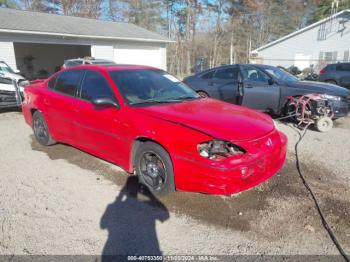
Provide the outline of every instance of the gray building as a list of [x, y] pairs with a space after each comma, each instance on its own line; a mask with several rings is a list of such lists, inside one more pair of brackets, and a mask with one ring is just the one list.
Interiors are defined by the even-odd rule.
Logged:
[[31, 79], [39, 77], [46, 72], [49, 75], [56, 71], [63, 63], [64, 59], [69, 59], [88, 56], [111, 60], [121, 64], [136, 64], [153, 66], [157, 68], [166, 69], [166, 44], [170, 41], [166, 38], [137, 26], [129, 23], [112, 22], [108, 21], [43, 13], [17, 10], [4, 8], [0, 8], [0, 61], [4, 61], [12, 67], [18, 69], [27, 77]]
[[289, 67], [293, 65], [303, 69], [313, 66], [317, 72], [327, 64], [346, 61], [350, 61], [349, 53], [350, 49], [350, 10], [345, 10], [331, 16], [292, 33], [256, 49], [252, 51], [251, 58], [251, 63], [260, 63], [278, 66]]

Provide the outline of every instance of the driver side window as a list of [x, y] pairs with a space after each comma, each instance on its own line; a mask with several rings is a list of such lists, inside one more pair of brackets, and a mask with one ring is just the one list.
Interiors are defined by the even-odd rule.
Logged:
[[250, 66], [242, 66], [242, 71], [244, 80], [253, 81], [257, 82], [268, 83], [268, 82], [270, 78], [269, 76], [260, 70], [254, 67]]
[[96, 71], [93, 71], [87, 70], [82, 84], [80, 97], [85, 100], [90, 101], [91, 101], [97, 98], [106, 97], [111, 98], [114, 100], [116, 100], [113, 92], [109, 86], [108, 82], [106, 80], [103, 75]]

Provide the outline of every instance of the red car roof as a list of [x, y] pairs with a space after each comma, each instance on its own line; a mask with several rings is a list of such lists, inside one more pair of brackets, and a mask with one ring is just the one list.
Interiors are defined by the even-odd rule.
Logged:
[[114, 65], [96, 65], [90, 64], [88, 65], [81, 65], [68, 68], [65, 70], [74, 69], [78, 69], [78, 68], [82, 69], [86, 68], [95, 69], [103, 69], [108, 71], [127, 70], [149, 69], [158, 69], [150, 66], [139, 65], [135, 65], [118, 64]]

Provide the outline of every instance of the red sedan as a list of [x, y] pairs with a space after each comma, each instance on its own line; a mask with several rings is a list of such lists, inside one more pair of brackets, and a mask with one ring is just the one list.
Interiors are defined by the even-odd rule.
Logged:
[[85, 65], [58, 72], [47, 80], [30, 85], [25, 90], [25, 98], [22, 109], [26, 122], [33, 128], [35, 136], [39, 143], [48, 146], [58, 142], [66, 143], [120, 166], [128, 172], [137, 174], [140, 182], [147, 186], [157, 196], [165, 195], [176, 190], [202, 192], [214, 194], [232, 194], [251, 188], [273, 176], [285, 163], [287, 137], [277, 130], [272, 119], [266, 115], [252, 110], [211, 99], [201, 97], [174, 77], [161, 70], [143, 66], [103, 66]]

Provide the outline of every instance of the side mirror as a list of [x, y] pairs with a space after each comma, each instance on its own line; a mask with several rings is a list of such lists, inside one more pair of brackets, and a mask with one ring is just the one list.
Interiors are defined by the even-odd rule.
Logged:
[[16, 74], [20, 74], [21, 73], [20, 70], [16, 69], [18, 70], [14, 70], [15, 75]]
[[96, 98], [91, 101], [95, 106], [104, 107], [112, 107], [119, 108], [119, 106], [118, 102], [113, 99], [109, 97], [99, 97], [101, 98]]
[[274, 79], [270, 78], [268, 80], [268, 84], [271, 85], [273, 85], [275, 83]]

